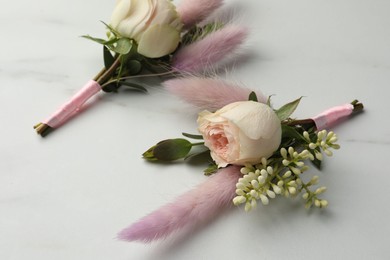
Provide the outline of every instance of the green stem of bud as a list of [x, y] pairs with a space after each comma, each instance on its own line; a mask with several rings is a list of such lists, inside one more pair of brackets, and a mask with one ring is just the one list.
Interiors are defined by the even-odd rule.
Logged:
[[121, 57], [121, 55], [119, 55], [115, 60], [115, 61], [111, 66], [111, 67], [107, 69], [105, 68], [100, 71], [95, 78], [97, 83], [99, 83], [99, 85], [102, 85], [108, 81], [111, 77], [115, 71], [120, 65]]
[[357, 100], [355, 100], [350, 103], [354, 106], [353, 113], [355, 113], [362, 112], [364, 108], [364, 105], [360, 102]]

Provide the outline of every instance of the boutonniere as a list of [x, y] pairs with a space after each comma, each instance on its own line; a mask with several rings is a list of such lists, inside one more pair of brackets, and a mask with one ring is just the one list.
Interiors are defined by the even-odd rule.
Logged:
[[177, 7], [169, 0], [151, 0], [147, 1], [119, 0], [116, 5], [112, 14], [110, 23], [104, 23], [107, 29], [107, 39], [97, 38], [87, 35], [83, 37], [103, 45], [104, 68], [79, 91], [50, 116], [41, 122], [34, 126], [38, 134], [45, 136], [50, 133], [53, 129], [58, 128], [78, 112], [85, 102], [102, 90], [106, 92], [117, 92], [120, 87], [125, 87], [140, 91], [147, 92], [146, 88], [137, 81], [140, 77], [173, 77], [181, 73], [198, 73], [206, 70], [211, 66], [215, 65], [235, 50], [243, 43], [247, 33], [246, 28], [230, 23], [226, 24], [218, 21], [203, 22], [209, 17], [211, 13], [222, 5], [222, 0], [203, 0], [199, 1], [189, 0], [182, 0]]
[[[329, 202], [322, 197], [327, 188], [319, 184], [319, 176], [307, 176], [311, 165], [320, 169], [324, 156], [332, 156], [334, 151], [340, 148], [337, 136], [330, 128], [342, 119], [363, 110], [363, 104], [356, 100], [350, 103], [331, 108], [316, 116], [304, 119], [297, 119], [292, 116], [302, 98], [298, 98], [279, 108], [274, 108], [269, 98], [241, 87], [216, 79], [190, 77], [166, 82], [167, 90], [198, 106], [214, 109], [213, 111], [205, 110], [198, 114], [198, 134], [183, 133], [184, 137], [164, 140], [151, 147], [142, 155], [146, 160], [167, 162], [205, 155], [207, 165], [205, 175], [211, 175], [204, 183], [179, 197], [174, 201], [153, 212], [122, 231], [118, 237], [124, 240], [148, 242], [166, 237], [180, 229], [194, 227], [198, 224], [213, 218], [226, 207], [233, 205], [243, 205], [244, 211], [251, 211], [259, 205], [267, 205], [277, 196], [292, 198], [301, 197], [306, 208], [326, 208]], [[198, 95], [191, 95], [194, 90]]]

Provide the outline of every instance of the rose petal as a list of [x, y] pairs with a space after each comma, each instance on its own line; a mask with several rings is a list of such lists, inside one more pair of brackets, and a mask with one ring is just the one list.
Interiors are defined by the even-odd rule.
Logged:
[[123, 19], [119, 24], [117, 28], [121, 35], [126, 37], [133, 38], [138, 41], [137, 35], [145, 26], [146, 22], [152, 14], [153, 8], [153, 4], [152, 6], [151, 0], [132, 0], [130, 12], [127, 16], [127, 18]]
[[139, 39], [138, 53], [147, 57], [152, 58], [156, 58], [164, 56], [173, 52], [177, 47], [179, 43], [180, 37], [180, 32], [173, 27], [166, 25], [162, 25], [158, 24], [150, 27], [143, 33], [140, 40]]
[[[256, 140], [260, 138], [269, 138], [273, 135], [275, 130], [279, 127], [280, 121], [274, 111], [267, 105], [258, 102], [250, 101], [246, 101], [242, 102], [235, 102], [240, 104], [240, 109], [231, 109], [225, 112], [221, 113], [221, 116], [232, 122], [238, 126], [243, 132], [247, 136], [252, 139]], [[245, 115], [242, 114], [244, 110]]]
[[110, 25], [115, 28], [117, 27], [122, 20], [126, 18], [126, 17], [130, 11], [131, 3], [131, 1], [123, 0], [119, 0], [121, 1], [117, 1], [116, 5], [112, 14], [111, 19]]
[[[159, 24], [170, 24], [174, 21], [179, 18], [177, 11], [176, 13], [176, 8], [171, 1], [157, 1], [155, 15], [152, 20], [150, 25]], [[179, 26], [178, 27], [174, 26], [172, 26], [179, 30], [180, 23]]]

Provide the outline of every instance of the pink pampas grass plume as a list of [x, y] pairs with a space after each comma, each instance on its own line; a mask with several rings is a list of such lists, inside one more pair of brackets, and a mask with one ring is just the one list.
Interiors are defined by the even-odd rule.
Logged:
[[188, 28], [202, 21], [209, 16], [212, 12], [218, 8], [223, 5], [223, 0], [181, 0], [177, 7], [177, 12], [178, 12], [185, 27]]
[[178, 51], [173, 58], [172, 65], [174, 69], [180, 72], [188, 72], [192, 73], [201, 71], [206, 67], [213, 65], [219, 62], [227, 56], [231, 56], [238, 47], [242, 44], [246, 38], [248, 33], [248, 29], [235, 25], [227, 25], [222, 28], [211, 33], [204, 38], [181, 48]]
[[[192, 76], [190, 77], [184, 77], [180, 79], [175, 79], [169, 80], [163, 83], [164, 87], [171, 93], [177, 96], [185, 101], [203, 109], [214, 111], [228, 104], [239, 101], [246, 101], [252, 91], [250, 89], [216, 78], [203, 78]], [[267, 101], [266, 97], [261, 93], [257, 92], [257, 97], [259, 102], [266, 103]]]
[[194, 228], [195, 226], [213, 218], [226, 207], [230, 206], [235, 195], [236, 183], [241, 176], [240, 167], [235, 166], [231, 166], [226, 168], [220, 169], [217, 173], [210, 177], [203, 183], [192, 190], [187, 192], [180, 196], [173, 202], [164, 206], [141, 219], [127, 228], [123, 230], [118, 234], [118, 238], [127, 241], [138, 241], [149, 242], [163, 238], [165, 238], [174, 232], [184, 228]]

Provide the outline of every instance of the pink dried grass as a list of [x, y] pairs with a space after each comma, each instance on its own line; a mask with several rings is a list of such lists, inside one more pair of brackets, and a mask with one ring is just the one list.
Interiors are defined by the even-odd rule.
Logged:
[[185, 27], [188, 28], [202, 21], [206, 18], [215, 10], [219, 8], [223, 4], [223, 0], [181, 0], [177, 7], [177, 12], [178, 12]]
[[173, 58], [172, 66], [175, 71], [192, 73], [199, 72], [218, 63], [226, 57], [231, 57], [239, 46], [243, 44], [248, 34], [248, 30], [246, 28], [236, 25], [228, 24], [222, 28], [211, 33], [202, 39], [179, 49]]
[[[233, 83], [228, 82], [217, 78], [203, 78], [192, 76], [189, 77], [184, 77], [180, 79], [175, 79], [169, 80], [164, 83], [163, 84], [168, 91], [187, 102], [200, 108], [212, 111], [219, 109], [228, 104], [239, 101], [247, 101], [252, 90]], [[257, 91], [256, 94], [259, 102], [266, 103], [267, 99], [261, 92]]]
[[183, 228], [191, 229], [204, 222], [213, 218], [226, 207], [230, 206], [235, 195], [236, 183], [241, 175], [240, 171], [240, 167], [235, 166], [231, 166], [220, 170], [214, 175], [210, 177], [203, 183], [192, 190], [185, 193], [179, 197], [173, 202], [164, 206], [141, 219], [119, 233], [117, 238], [128, 241], [136, 241], [149, 242], [160, 239], [165, 238], [171, 234]]

